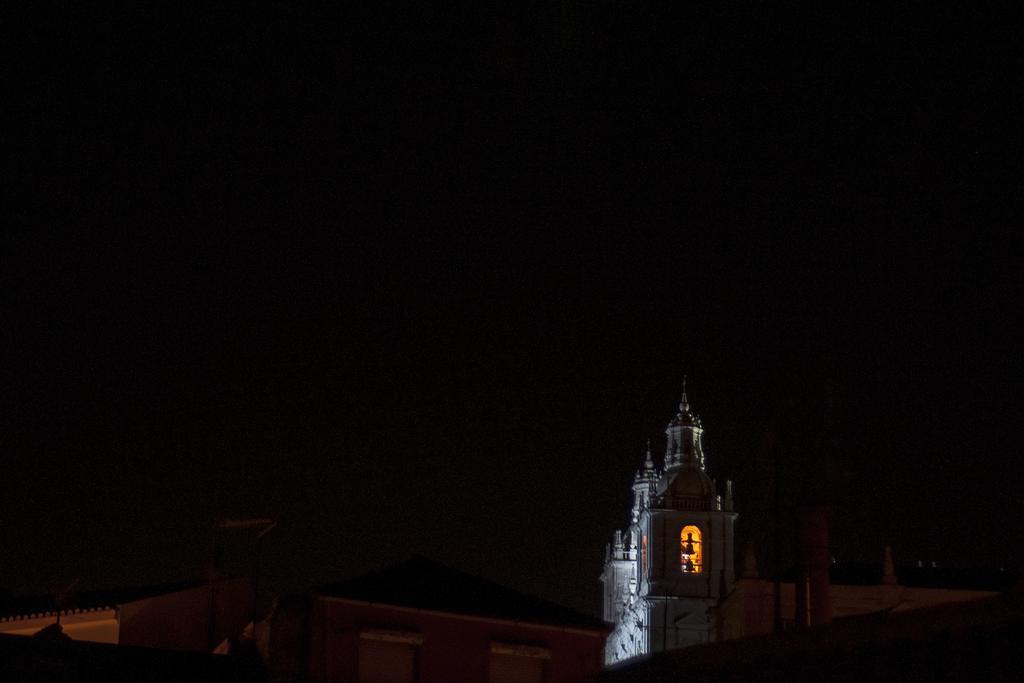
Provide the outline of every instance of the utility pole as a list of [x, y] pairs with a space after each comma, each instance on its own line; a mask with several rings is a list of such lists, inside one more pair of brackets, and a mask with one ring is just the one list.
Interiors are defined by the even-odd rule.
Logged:
[[773, 552], [774, 573], [773, 618], [773, 631], [780, 634], [783, 629], [783, 623], [781, 593], [781, 579], [780, 570], [782, 562], [782, 508], [781, 485], [781, 462], [778, 423], [777, 418], [772, 430], [768, 433], [767, 446], [770, 451], [769, 467], [771, 468], [771, 483], [774, 513], [773, 535], [774, 533]]

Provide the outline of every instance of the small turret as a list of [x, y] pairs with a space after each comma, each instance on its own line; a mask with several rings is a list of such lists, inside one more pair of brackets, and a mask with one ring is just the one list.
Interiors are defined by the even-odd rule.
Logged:
[[634, 497], [631, 521], [636, 522], [641, 511], [649, 507], [650, 499], [659, 478], [659, 475], [655, 467], [650, 447], [650, 439], [647, 440], [645, 460], [642, 469], [636, 473], [633, 484]]

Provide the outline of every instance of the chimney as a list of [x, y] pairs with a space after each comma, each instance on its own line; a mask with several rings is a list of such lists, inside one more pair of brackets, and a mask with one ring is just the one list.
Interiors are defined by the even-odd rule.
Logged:
[[805, 628], [830, 623], [832, 616], [832, 606], [830, 601], [829, 578], [830, 555], [828, 545], [828, 508], [822, 505], [804, 505], [797, 510], [797, 535], [798, 551], [797, 574], [795, 588], [795, 597], [796, 609], [795, 620], [798, 627]]
[[897, 578], [895, 574], [894, 562], [893, 561], [891, 547], [887, 545], [884, 550], [883, 569], [882, 584], [885, 585], [893, 586], [897, 584]]
[[748, 541], [745, 546], [744, 559], [744, 567], [742, 575], [742, 578], [755, 579], [759, 578], [755, 553], [753, 543]]

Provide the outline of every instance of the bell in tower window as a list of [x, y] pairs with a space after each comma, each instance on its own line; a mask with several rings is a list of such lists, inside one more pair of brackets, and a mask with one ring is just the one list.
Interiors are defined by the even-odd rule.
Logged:
[[685, 525], [680, 532], [680, 555], [681, 571], [686, 574], [696, 574], [701, 573], [703, 567], [701, 533], [698, 527], [691, 525]]

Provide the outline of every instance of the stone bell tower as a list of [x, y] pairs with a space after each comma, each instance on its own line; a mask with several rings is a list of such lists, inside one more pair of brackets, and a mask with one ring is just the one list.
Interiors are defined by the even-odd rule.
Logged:
[[699, 417], [693, 413], [684, 388], [678, 411], [666, 428], [664, 468], [656, 469], [649, 448], [642, 469], [637, 472], [633, 483], [634, 499], [629, 527], [615, 533], [615, 543], [609, 546], [604, 571], [604, 618], [614, 626], [606, 645], [606, 665], [666, 650], [676, 649], [714, 639], [714, 607], [734, 589], [733, 540], [734, 513], [731, 482], [727, 482], [721, 495], [706, 470], [702, 441], [703, 428]]

